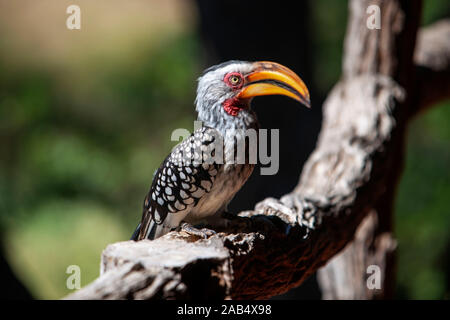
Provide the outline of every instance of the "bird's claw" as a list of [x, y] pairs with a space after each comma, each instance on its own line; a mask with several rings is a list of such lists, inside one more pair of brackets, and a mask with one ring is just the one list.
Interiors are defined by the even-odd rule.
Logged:
[[191, 235], [205, 239], [206, 239], [216, 234], [217, 233], [213, 230], [206, 228], [199, 229], [195, 227], [188, 223], [185, 222], [180, 225], [180, 231], [182, 231]]

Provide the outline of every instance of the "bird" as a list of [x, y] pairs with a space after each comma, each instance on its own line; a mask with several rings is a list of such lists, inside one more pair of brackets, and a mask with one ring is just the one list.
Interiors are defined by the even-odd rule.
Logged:
[[310, 95], [308, 89], [302, 79], [290, 69], [278, 63], [269, 61], [259, 61], [255, 62], [232, 60], [207, 68], [198, 79], [195, 108], [202, 126], [194, 131], [191, 135], [175, 146], [156, 171], [149, 191], [144, 200], [142, 217], [130, 240], [136, 241], [146, 239], [154, 240], [173, 230], [182, 230], [197, 236], [207, 237], [216, 232], [207, 228], [199, 229], [193, 226], [203, 221], [218, 221], [228, 214], [227, 208], [228, 204], [245, 183], [253, 171], [255, 164], [249, 161], [249, 145], [245, 144], [245, 155], [243, 161], [236, 161], [236, 145], [246, 142], [245, 130], [259, 130], [259, 124], [256, 114], [251, 107], [252, 99], [257, 96], [274, 95], [283, 95], [296, 100], [309, 108], [310, 104]]

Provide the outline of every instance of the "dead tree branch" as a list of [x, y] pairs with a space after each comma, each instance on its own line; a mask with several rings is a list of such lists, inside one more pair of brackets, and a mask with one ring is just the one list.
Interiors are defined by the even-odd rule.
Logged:
[[[318, 280], [321, 286], [324, 299], [329, 300], [344, 299], [348, 300], [359, 299], [373, 299], [377, 297], [384, 296], [384, 284], [386, 280], [384, 276], [389, 273], [389, 262], [395, 252], [396, 246], [396, 242], [390, 232], [386, 232], [381, 234], [377, 234], [378, 224], [378, 215], [375, 211], [371, 211], [365, 218], [356, 231], [355, 238], [342, 252], [337, 255], [324, 267], [318, 272]], [[370, 286], [367, 285], [368, 275], [367, 271], [369, 266], [373, 266], [380, 269], [373, 269], [369, 268], [369, 275], [380, 276], [379, 283], [375, 283]]]
[[[392, 234], [393, 201], [399, 176], [402, 170], [403, 148], [400, 140], [396, 151], [397, 155], [393, 154], [391, 159], [397, 159], [386, 174], [392, 177], [385, 193], [378, 202], [373, 204], [371, 214], [360, 227], [354, 241], [347, 245], [345, 249], [318, 272], [318, 279], [324, 299], [369, 299], [392, 298], [394, 290], [395, 271], [395, 254], [396, 242]], [[450, 58], [450, 20], [443, 20], [419, 31], [414, 60], [416, 67], [416, 74], [411, 74], [408, 93], [410, 97], [409, 102], [405, 106], [407, 113], [404, 117], [403, 123], [407, 122], [411, 116], [431, 105], [435, 102], [448, 98], [450, 93]], [[369, 290], [365, 282], [370, 275], [370, 269], [374, 267], [379, 268], [381, 278], [380, 289]], [[366, 67], [366, 71], [373, 71]]]
[[[122, 242], [109, 245], [102, 254], [101, 275], [93, 283], [71, 295], [66, 299], [101, 299], [222, 298], [243, 299], [269, 298], [299, 285], [345, 247], [354, 238], [356, 230], [368, 213], [374, 211], [392, 190], [393, 171], [398, 165], [398, 151], [402, 146], [407, 117], [406, 107], [411, 98], [409, 94], [412, 69], [412, 55], [420, 11], [419, 1], [379, 1], [387, 27], [381, 31], [365, 30], [366, 23], [362, 19], [369, 1], [354, 0], [349, 3], [351, 12], [346, 42], [343, 79], [335, 86], [324, 105], [324, 120], [317, 146], [305, 166], [298, 187], [280, 199], [269, 198], [256, 205], [255, 210], [242, 212], [228, 227], [208, 239], [195, 239], [185, 234], [172, 232], [154, 241]], [[390, 224], [378, 215], [376, 221], [384, 227]], [[361, 42], [365, 43], [358, 49], [351, 47]], [[365, 239], [364, 235], [356, 239]]]

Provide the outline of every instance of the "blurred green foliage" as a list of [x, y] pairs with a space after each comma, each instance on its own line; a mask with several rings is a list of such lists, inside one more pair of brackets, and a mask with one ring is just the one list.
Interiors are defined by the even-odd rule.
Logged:
[[314, 35], [311, 37], [312, 41], [312, 49], [314, 62], [313, 67], [314, 80], [318, 89], [324, 95], [331, 90], [332, 86], [338, 81], [341, 73], [341, 66], [343, 43], [346, 30], [346, 25], [348, 9], [346, 5], [343, 5], [343, 1], [338, 1], [320, 0], [318, 1], [311, 1], [310, 7], [311, 13], [310, 26], [310, 30], [314, 30]]
[[411, 123], [409, 131], [406, 167], [401, 181], [397, 199], [396, 214], [396, 234], [399, 243], [398, 270], [399, 295], [406, 298], [421, 299], [450, 298], [446, 283], [449, 271], [450, 245], [450, 143], [450, 102], [436, 106], [425, 114], [420, 116]]
[[[65, 270], [68, 265], [80, 265], [82, 272], [82, 286], [88, 283], [98, 276], [100, 253], [108, 243], [128, 239], [140, 218], [142, 202], [154, 171], [175, 142], [170, 142], [170, 133], [176, 127], [191, 128], [194, 117], [192, 105], [194, 98], [196, 67], [196, 40], [191, 34], [179, 34], [145, 52], [146, 59], [135, 69], [117, 67], [89, 77], [97, 78], [88, 80], [92, 87], [81, 97], [76, 82], [72, 88], [60, 89], [50, 74], [30, 71], [0, 73], [0, 114], [1, 142], [0, 219], [7, 232], [6, 248], [19, 274], [37, 298], [58, 298], [70, 292], [65, 288]], [[75, 99], [67, 98], [74, 94], [80, 95]]]
[[[101, 250], [109, 243], [128, 239], [140, 217], [142, 203], [153, 173], [175, 142], [170, 141], [170, 134], [175, 127], [192, 128], [195, 81], [201, 71], [199, 41], [192, 25], [151, 38], [136, 37], [132, 56], [126, 51], [107, 55], [91, 52], [90, 46], [79, 49], [81, 57], [77, 59], [67, 58], [63, 67], [37, 61], [21, 66], [20, 57], [13, 65], [14, 51], [6, 40], [0, 41], [0, 51], [8, 52], [8, 56], [0, 55], [0, 220], [4, 245], [10, 262], [19, 277], [37, 298], [60, 298], [68, 293], [66, 268], [70, 265], [80, 265], [83, 286], [98, 276]], [[396, 232], [399, 242], [398, 285], [400, 298], [442, 298], [445, 294], [445, 267], [443, 257], [449, 254], [450, 196], [450, 107], [446, 103], [417, 118], [410, 126], [407, 162], [397, 201]], [[319, 0], [311, 3], [313, 31], [314, 71], [319, 89], [326, 93], [339, 78], [347, 8], [339, 1]], [[428, 0], [425, 7], [424, 22], [429, 23], [449, 11], [448, 0]], [[8, 39], [8, 29], [2, 29], [0, 39]]]
[[[398, 192], [396, 207], [395, 228], [398, 245], [398, 266], [397, 277], [398, 297], [412, 299], [450, 299], [450, 162], [450, 101], [444, 101], [425, 113], [420, 115], [410, 123], [405, 168]], [[450, 2], [438, 0], [424, 1], [424, 7], [422, 24], [426, 25], [443, 18], [448, 18], [450, 13]]]
[[[191, 128], [194, 120], [193, 103], [197, 76], [200, 72], [198, 65], [198, 44], [196, 36], [189, 30], [175, 32], [169, 29], [149, 39], [141, 36], [134, 39], [134, 50], [121, 52], [115, 46], [120, 43], [120, 33], [110, 46], [103, 49], [108, 55], [99, 54], [98, 48], [80, 47], [76, 58], [62, 53], [62, 67], [34, 61], [23, 61], [11, 55], [0, 57], [0, 220], [4, 247], [14, 270], [36, 298], [59, 298], [71, 292], [66, 287], [66, 270], [69, 265], [78, 265], [81, 269], [81, 286], [86, 285], [99, 275], [100, 252], [110, 243], [129, 239], [140, 218], [143, 199], [150, 185], [153, 173], [167, 153], [177, 143], [170, 141], [170, 134], [176, 127]], [[1, 44], [5, 52], [12, 51], [5, 42]], [[7, 30], [0, 30], [0, 35]]]

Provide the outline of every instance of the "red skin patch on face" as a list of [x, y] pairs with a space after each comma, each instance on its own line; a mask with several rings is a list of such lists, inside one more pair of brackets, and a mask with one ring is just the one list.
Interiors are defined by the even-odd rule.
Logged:
[[223, 102], [223, 107], [226, 112], [230, 115], [233, 116], [237, 116], [239, 112], [239, 111], [243, 109], [240, 105], [239, 107], [239, 100], [234, 98], [230, 98], [232, 99], [228, 99]]

